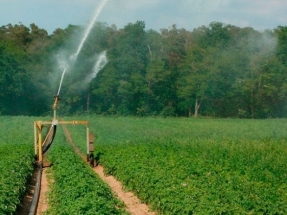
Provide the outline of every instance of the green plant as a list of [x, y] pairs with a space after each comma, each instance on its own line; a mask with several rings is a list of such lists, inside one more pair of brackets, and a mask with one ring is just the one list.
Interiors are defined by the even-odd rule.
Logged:
[[[66, 144], [64, 139], [58, 138], [55, 143], [49, 154], [49, 159], [52, 161], [53, 165], [50, 172], [54, 182], [52, 183], [49, 195], [49, 202], [50, 206], [46, 214], [98, 214], [102, 215], [119, 214], [128, 214], [123, 210], [124, 205], [114, 197], [110, 189], [92, 170], [87, 164], [83, 162], [79, 156], [75, 154], [72, 148]], [[56, 135], [61, 136], [61, 131]]]

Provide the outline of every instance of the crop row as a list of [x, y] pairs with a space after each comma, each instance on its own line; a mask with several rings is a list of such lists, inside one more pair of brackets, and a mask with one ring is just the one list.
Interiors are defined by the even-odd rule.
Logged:
[[0, 139], [0, 167], [1, 171], [0, 178], [0, 214], [14, 214], [17, 208], [20, 204], [25, 193], [26, 189], [26, 184], [33, 172], [33, 166], [34, 162], [33, 153], [33, 118], [29, 117], [13, 117], [4, 116], [0, 117], [1, 123], [0, 128], [1, 132]]
[[1, 172], [0, 177], [0, 214], [11, 214], [15, 213], [17, 207], [20, 203], [26, 190], [26, 185], [27, 181], [32, 174], [33, 170], [33, 165], [34, 161], [31, 145], [25, 144], [0, 144], [0, 158], [1, 156], [0, 165]]
[[[100, 156], [100, 163], [105, 166], [106, 173], [114, 175], [124, 184], [126, 188], [135, 192], [142, 201], [151, 205], [153, 209], [162, 214], [249, 214], [287, 214], [287, 161], [286, 120], [234, 120], [206, 119], [190, 120], [184, 119], [120, 118], [90, 117], [91, 129], [96, 131], [96, 149]], [[74, 128], [72, 134], [76, 143], [80, 137], [77, 133], [78, 129]], [[79, 147], [84, 151], [86, 146], [78, 143]]]
[[65, 138], [63, 138], [62, 130], [58, 129], [55, 141], [48, 154], [48, 157], [53, 164], [50, 170], [52, 181], [49, 193], [49, 208], [46, 214], [97, 214], [105, 215], [116, 214], [127, 214], [123, 208], [125, 206], [114, 197], [110, 189], [92, 170], [73, 150], [66, 142]]
[[100, 161], [105, 167], [106, 173], [114, 175], [125, 184], [126, 188], [132, 190], [145, 202], [149, 203], [155, 209], [163, 214], [187, 214], [191, 213], [202, 214], [219, 214], [223, 213], [234, 214], [260, 213], [267, 214], [287, 214], [287, 186], [286, 179], [287, 175], [286, 142], [274, 142], [262, 143], [258, 142], [240, 143], [193, 142], [189, 144], [153, 142], [142, 144], [127, 144], [100, 146], [102, 154]]

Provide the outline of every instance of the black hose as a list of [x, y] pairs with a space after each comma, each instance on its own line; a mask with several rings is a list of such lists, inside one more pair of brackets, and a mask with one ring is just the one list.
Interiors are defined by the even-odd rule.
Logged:
[[[29, 212], [29, 215], [35, 215], [37, 211], [37, 209], [39, 198], [41, 186], [41, 181], [43, 165], [41, 163], [39, 166], [37, 178], [34, 191], [33, 197]], [[42, 153], [44, 154], [50, 147], [53, 142], [56, 132], [57, 125], [52, 125], [48, 133], [46, 136], [47, 140], [47, 142], [45, 142], [42, 149]], [[47, 136], [47, 135], [51, 135], [51, 137]]]
[[[49, 130], [53, 129], [53, 131], [51, 139], [47, 142], [49, 143], [44, 143], [42, 150], [43, 155], [48, 149], [49, 149], [53, 142], [56, 132], [57, 126], [55, 125], [51, 125], [53, 126], [50, 128], [51, 129]], [[47, 135], [51, 134], [50, 133], [50, 130], [49, 132]]]
[[37, 211], [37, 209], [39, 198], [41, 186], [42, 167], [42, 163], [39, 167], [37, 178], [37, 179], [34, 192], [32, 201], [29, 212], [29, 215], [35, 215]]

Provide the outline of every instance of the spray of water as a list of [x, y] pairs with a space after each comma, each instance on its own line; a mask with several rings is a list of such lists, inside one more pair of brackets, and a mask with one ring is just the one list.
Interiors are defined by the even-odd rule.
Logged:
[[62, 74], [59, 87], [57, 95], [61, 94], [60, 93], [60, 91], [62, 84], [63, 80], [66, 70], [67, 69], [64, 69]]
[[56, 56], [57, 62], [57, 66], [58, 64], [59, 69], [63, 71], [61, 77], [59, 86], [57, 95], [59, 95], [61, 88], [64, 76], [67, 70], [73, 65], [75, 61], [74, 62], [74, 58], [71, 58], [71, 57], [67, 59], [66, 53], [63, 52], [59, 54]]
[[[81, 40], [76, 53], [70, 56], [68, 60], [69, 61], [73, 64], [76, 60], [76, 59], [82, 48], [84, 43], [86, 40], [90, 32], [102, 10], [108, 0], [103, 0], [97, 9], [95, 13], [93, 18], [86, 29], [83, 37]], [[66, 62], [63, 63], [66, 64], [62, 73], [61, 79], [57, 95], [59, 95], [61, 88], [63, 80], [65, 74], [67, 69], [68, 69], [68, 63]], [[100, 68], [96, 73], [98, 73], [98, 72], [106, 63], [102, 66], [102, 63], [100, 63]], [[90, 80], [97, 75], [93, 72], [94, 76], [90, 78]], [[99, 61], [102, 62], [102, 60]], [[62, 62], [61, 64], [63, 64]], [[96, 65], [95, 67], [97, 67]], [[94, 70], [95, 72], [95, 69]]]
[[102, 10], [105, 5], [107, 1], [108, 0], [103, 0], [97, 9], [95, 13], [93, 18], [89, 24], [86, 30], [85, 31], [84, 35], [81, 41], [77, 51], [75, 54], [76, 58], [77, 57], [81, 50], [85, 41], [87, 38], [93, 26]]
[[99, 71], [106, 65], [108, 61], [106, 55], [106, 51], [104, 51], [100, 53], [95, 64], [93, 68], [92, 73], [87, 76], [85, 83], [89, 83], [92, 79], [96, 77]]

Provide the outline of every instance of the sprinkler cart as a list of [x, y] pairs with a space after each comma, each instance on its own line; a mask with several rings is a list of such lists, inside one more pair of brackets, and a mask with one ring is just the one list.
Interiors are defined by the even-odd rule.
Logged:
[[[86, 133], [87, 157], [87, 161], [91, 163], [89, 164], [94, 167], [94, 135], [89, 132], [89, 121], [79, 120], [66, 121], [58, 120], [57, 118], [56, 111], [58, 107], [58, 103], [60, 99], [59, 95], [56, 95], [55, 98], [53, 106], [53, 117], [52, 121], [35, 121], [34, 124], [34, 141], [35, 159], [37, 160], [37, 164], [40, 166], [44, 165], [43, 164], [43, 156], [48, 150], [53, 142], [56, 132], [58, 124], [59, 125], [86, 125]], [[45, 135], [43, 134], [44, 129], [42, 128], [47, 128], [49, 129], [47, 134]]]

